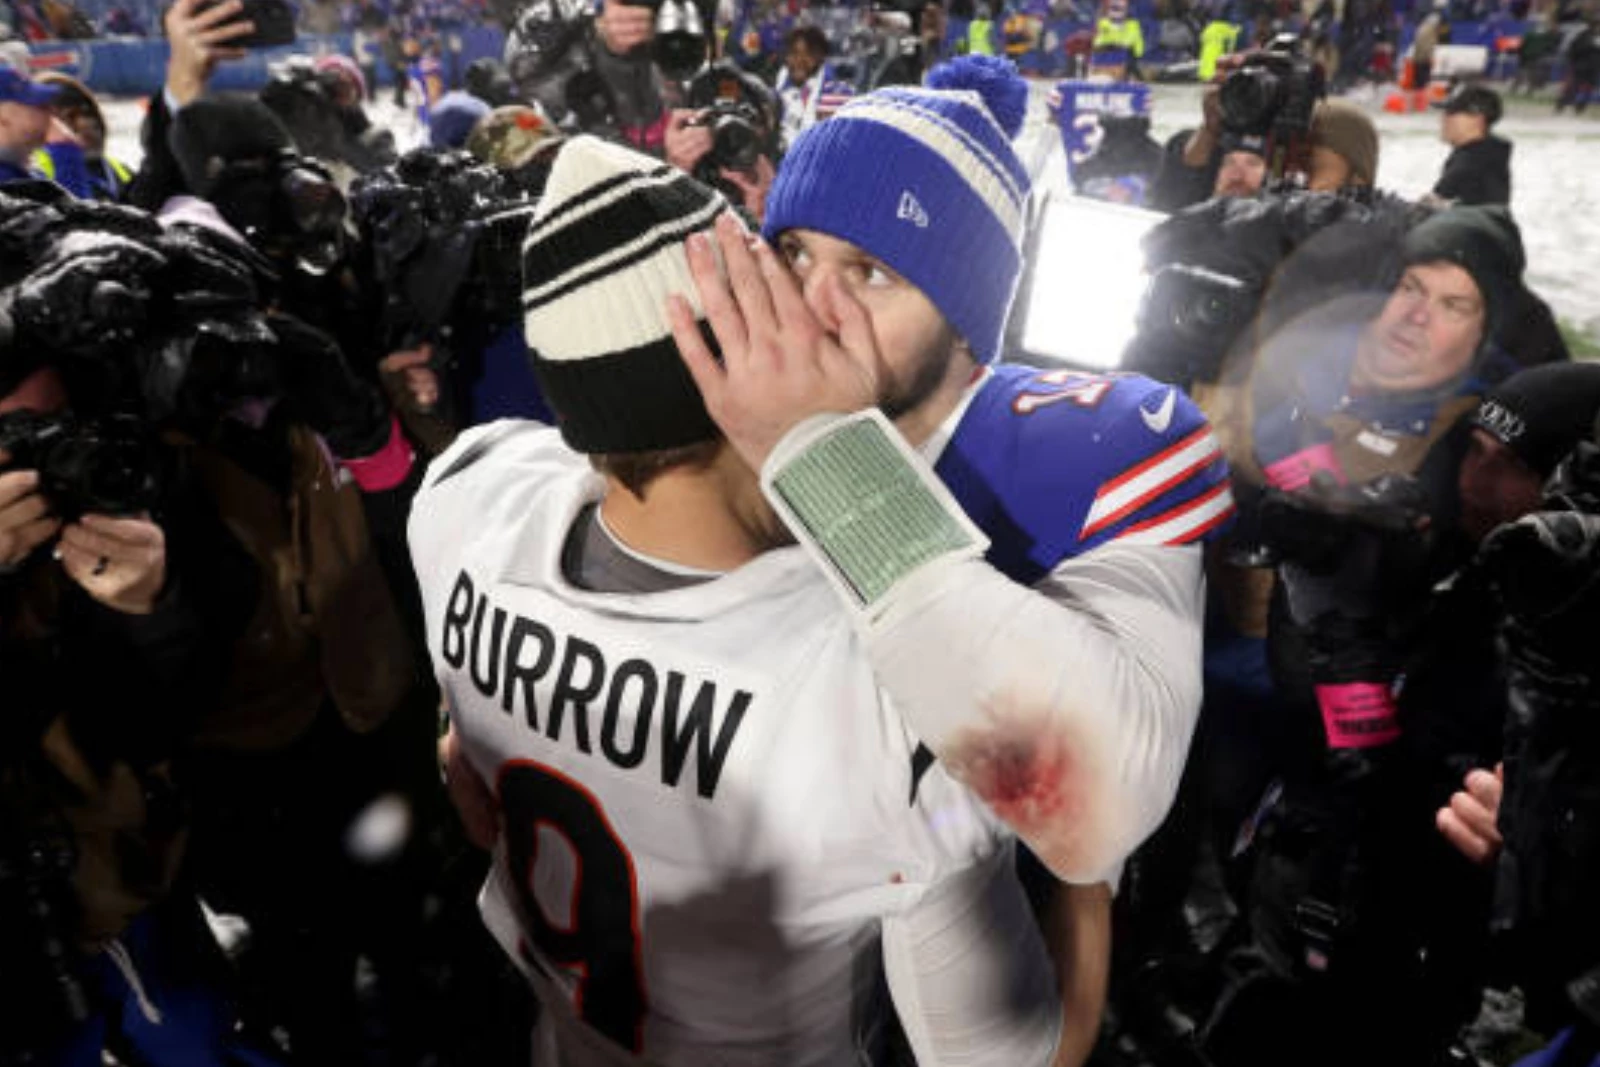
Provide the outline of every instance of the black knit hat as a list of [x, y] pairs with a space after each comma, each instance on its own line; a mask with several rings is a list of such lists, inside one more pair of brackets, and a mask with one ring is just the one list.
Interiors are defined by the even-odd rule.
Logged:
[[1225, 155], [1237, 152], [1246, 152], [1265, 158], [1268, 150], [1267, 140], [1263, 135], [1225, 132], [1220, 141], [1221, 154]]
[[674, 342], [666, 309], [669, 295], [683, 295], [702, 323], [702, 334], [710, 338], [684, 246], [688, 235], [708, 230], [729, 205], [720, 195], [667, 164], [592, 136], [580, 136], [566, 143], [555, 160], [523, 246], [523, 299], [526, 339], [537, 378], [568, 445], [584, 453], [624, 453], [663, 450], [716, 439], [719, 434]]
[[1558, 463], [1581, 441], [1589, 439], [1600, 411], [1600, 363], [1562, 363], [1545, 365], [1521, 371], [1494, 388], [1482, 402], [1473, 419], [1474, 425], [1502, 442], [1544, 478], [1553, 472]]
[[219, 94], [201, 98], [184, 106], [174, 118], [168, 137], [168, 143], [190, 192], [207, 199], [213, 191], [220, 173], [227, 164], [251, 159], [270, 159], [285, 150], [294, 150], [293, 139], [274, 112], [255, 97], [238, 94]]
[[1434, 214], [1407, 232], [1402, 245], [1402, 261], [1405, 266], [1438, 262], [1452, 263], [1467, 271], [1473, 278], [1485, 306], [1486, 320], [1485, 337], [1491, 335], [1502, 320], [1521, 280], [1526, 262], [1519, 229], [1505, 208], [1498, 206], [1454, 206]]

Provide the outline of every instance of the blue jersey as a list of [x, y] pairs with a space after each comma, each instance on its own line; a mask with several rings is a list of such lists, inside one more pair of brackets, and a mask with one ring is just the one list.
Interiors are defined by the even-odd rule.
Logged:
[[1198, 408], [1177, 389], [1139, 376], [997, 366], [981, 385], [934, 466], [970, 518], [990, 537], [989, 562], [1015, 581], [1031, 585], [1068, 559], [1111, 541], [1179, 546], [1204, 540], [1224, 526], [1234, 512], [1226, 463], [1216, 437]]

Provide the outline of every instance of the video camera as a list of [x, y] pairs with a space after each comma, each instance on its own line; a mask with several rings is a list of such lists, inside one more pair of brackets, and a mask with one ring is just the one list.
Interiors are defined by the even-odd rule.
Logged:
[[0, 415], [0, 449], [10, 454], [9, 468], [37, 470], [40, 478], [40, 491], [52, 504], [55, 514], [68, 521], [87, 513], [125, 515], [151, 510], [159, 499], [158, 465], [151, 444], [138, 420], [120, 416], [99, 421], [80, 421], [68, 415], [44, 415], [22, 410]]
[[596, 68], [590, 25], [581, 0], [534, 0], [520, 9], [505, 43], [505, 66], [518, 99], [537, 103], [560, 129], [604, 133], [616, 125], [616, 102], [611, 89]]
[[325, 274], [337, 263], [345, 250], [347, 203], [331, 171], [324, 164], [292, 150], [284, 150], [268, 157], [234, 160], [223, 165], [210, 198], [222, 215], [258, 249], [278, 263], [288, 263], [313, 276]]
[[394, 351], [426, 341], [436, 348], [435, 363], [447, 363], [454, 333], [464, 327], [490, 333], [521, 320], [521, 242], [539, 196], [545, 171], [536, 164], [511, 173], [479, 162], [466, 153], [419, 148], [403, 157], [397, 166], [359, 179], [352, 189], [354, 216], [372, 258], [373, 273], [385, 296], [381, 328], [385, 350]]
[[1227, 353], [1255, 316], [1261, 295], [1259, 289], [1240, 279], [1189, 264], [1176, 263], [1159, 267], [1151, 276], [1138, 310], [1136, 341], [1129, 346], [1124, 368], [1186, 389], [1195, 382], [1217, 380]]
[[1269, 142], [1268, 170], [1273, 180], [1308, 171], [1310, 155], [1310, 132], [1317, 102], [1325, 95], [1324, 74], [1319, 66], [1301, 54], [1299, 38], [1292, 34], [1278, 34], [1263, 50], [1246, 55], [1242, 64], [1225, 78], [1221, 86], [1219, 103], [1224, 128], [1231, 133], [1265, 137]]

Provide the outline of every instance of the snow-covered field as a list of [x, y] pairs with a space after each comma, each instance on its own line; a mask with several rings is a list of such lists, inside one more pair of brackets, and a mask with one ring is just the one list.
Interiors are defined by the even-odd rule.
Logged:
[[[1554, 117], [1548, 102], [1526, 102], [1514, 100], [1498, 131], [1516, 144], [1513, 160], [1513, 210], [1523, 228], [1532, 285], [1554, 306], [1558, 316], [1592, 340], [1600, 341], [1600, 115]], [[1438, 138], [1439, 113], [1396, 115], [1381, 112], [1381, 97], [1362, 99], [1375, 116], [1382, 138], [1379, 185], [1404, 195], [1418, 197], [1430, 189], [1449, 150]], [[1037, 89], [1021, 147], [1025, 158], [1041, 167], [1041, 185], [1065, 186], [1064, 162], [1044, 108], [1044, 85]], [[1159, 140], [1199, 119], [1199, 88], [1192, 86], [1156, 86], [1153, 129]], [[139, 101], [116, 101], [107, 106], [114, 154], [132, 165], [139, 160], [138, 127], [143, 114]], [[418, 143], [423, 133], [412, 115], [398, 111], [385, 96], [372, 110], [374, 119], [394, 130], [403, 149]]]

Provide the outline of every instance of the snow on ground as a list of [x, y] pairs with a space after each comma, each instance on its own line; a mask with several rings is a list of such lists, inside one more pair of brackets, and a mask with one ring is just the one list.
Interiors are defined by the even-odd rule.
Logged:
[[[1513, 100], [1497, 132], [1513, 141], [1513, 210], [1523, 228], [1531, 283], [1553, 306], [1558, 316], [1589, 338], [1600, 340], [1600, 115], [1554, 117], [1548, 101], [1525, 101]], [[1381, 96], [1360, 98], [1376, 117], [1381, 137], [1379, 185], [1412, 198], [1430, 190], [1449, 150], [1438, 138], [1439, 112], [1399, 115], [1381, 112]], [[1067, 179], [1059, 141], [1044, 109], [1045, 84], [1038, 83], [1020, 147], [1025, 160], [1040, 170], [1040, 185], [1063, 189]], [[1200, 89], [1195, 86], [1155, 86], [1153, 131], [1158, 140], [1198, 121]], [[113, 154], [133, 166], [141, 156], [137, 133], [143, 113], [140, 101], [115, 101], [107, 105]], [[394, 107], [388, 93], [369, 109], [375, 121], [394, 130], [403, 151], [421, 142], [424, 132], [413, 115]]]

